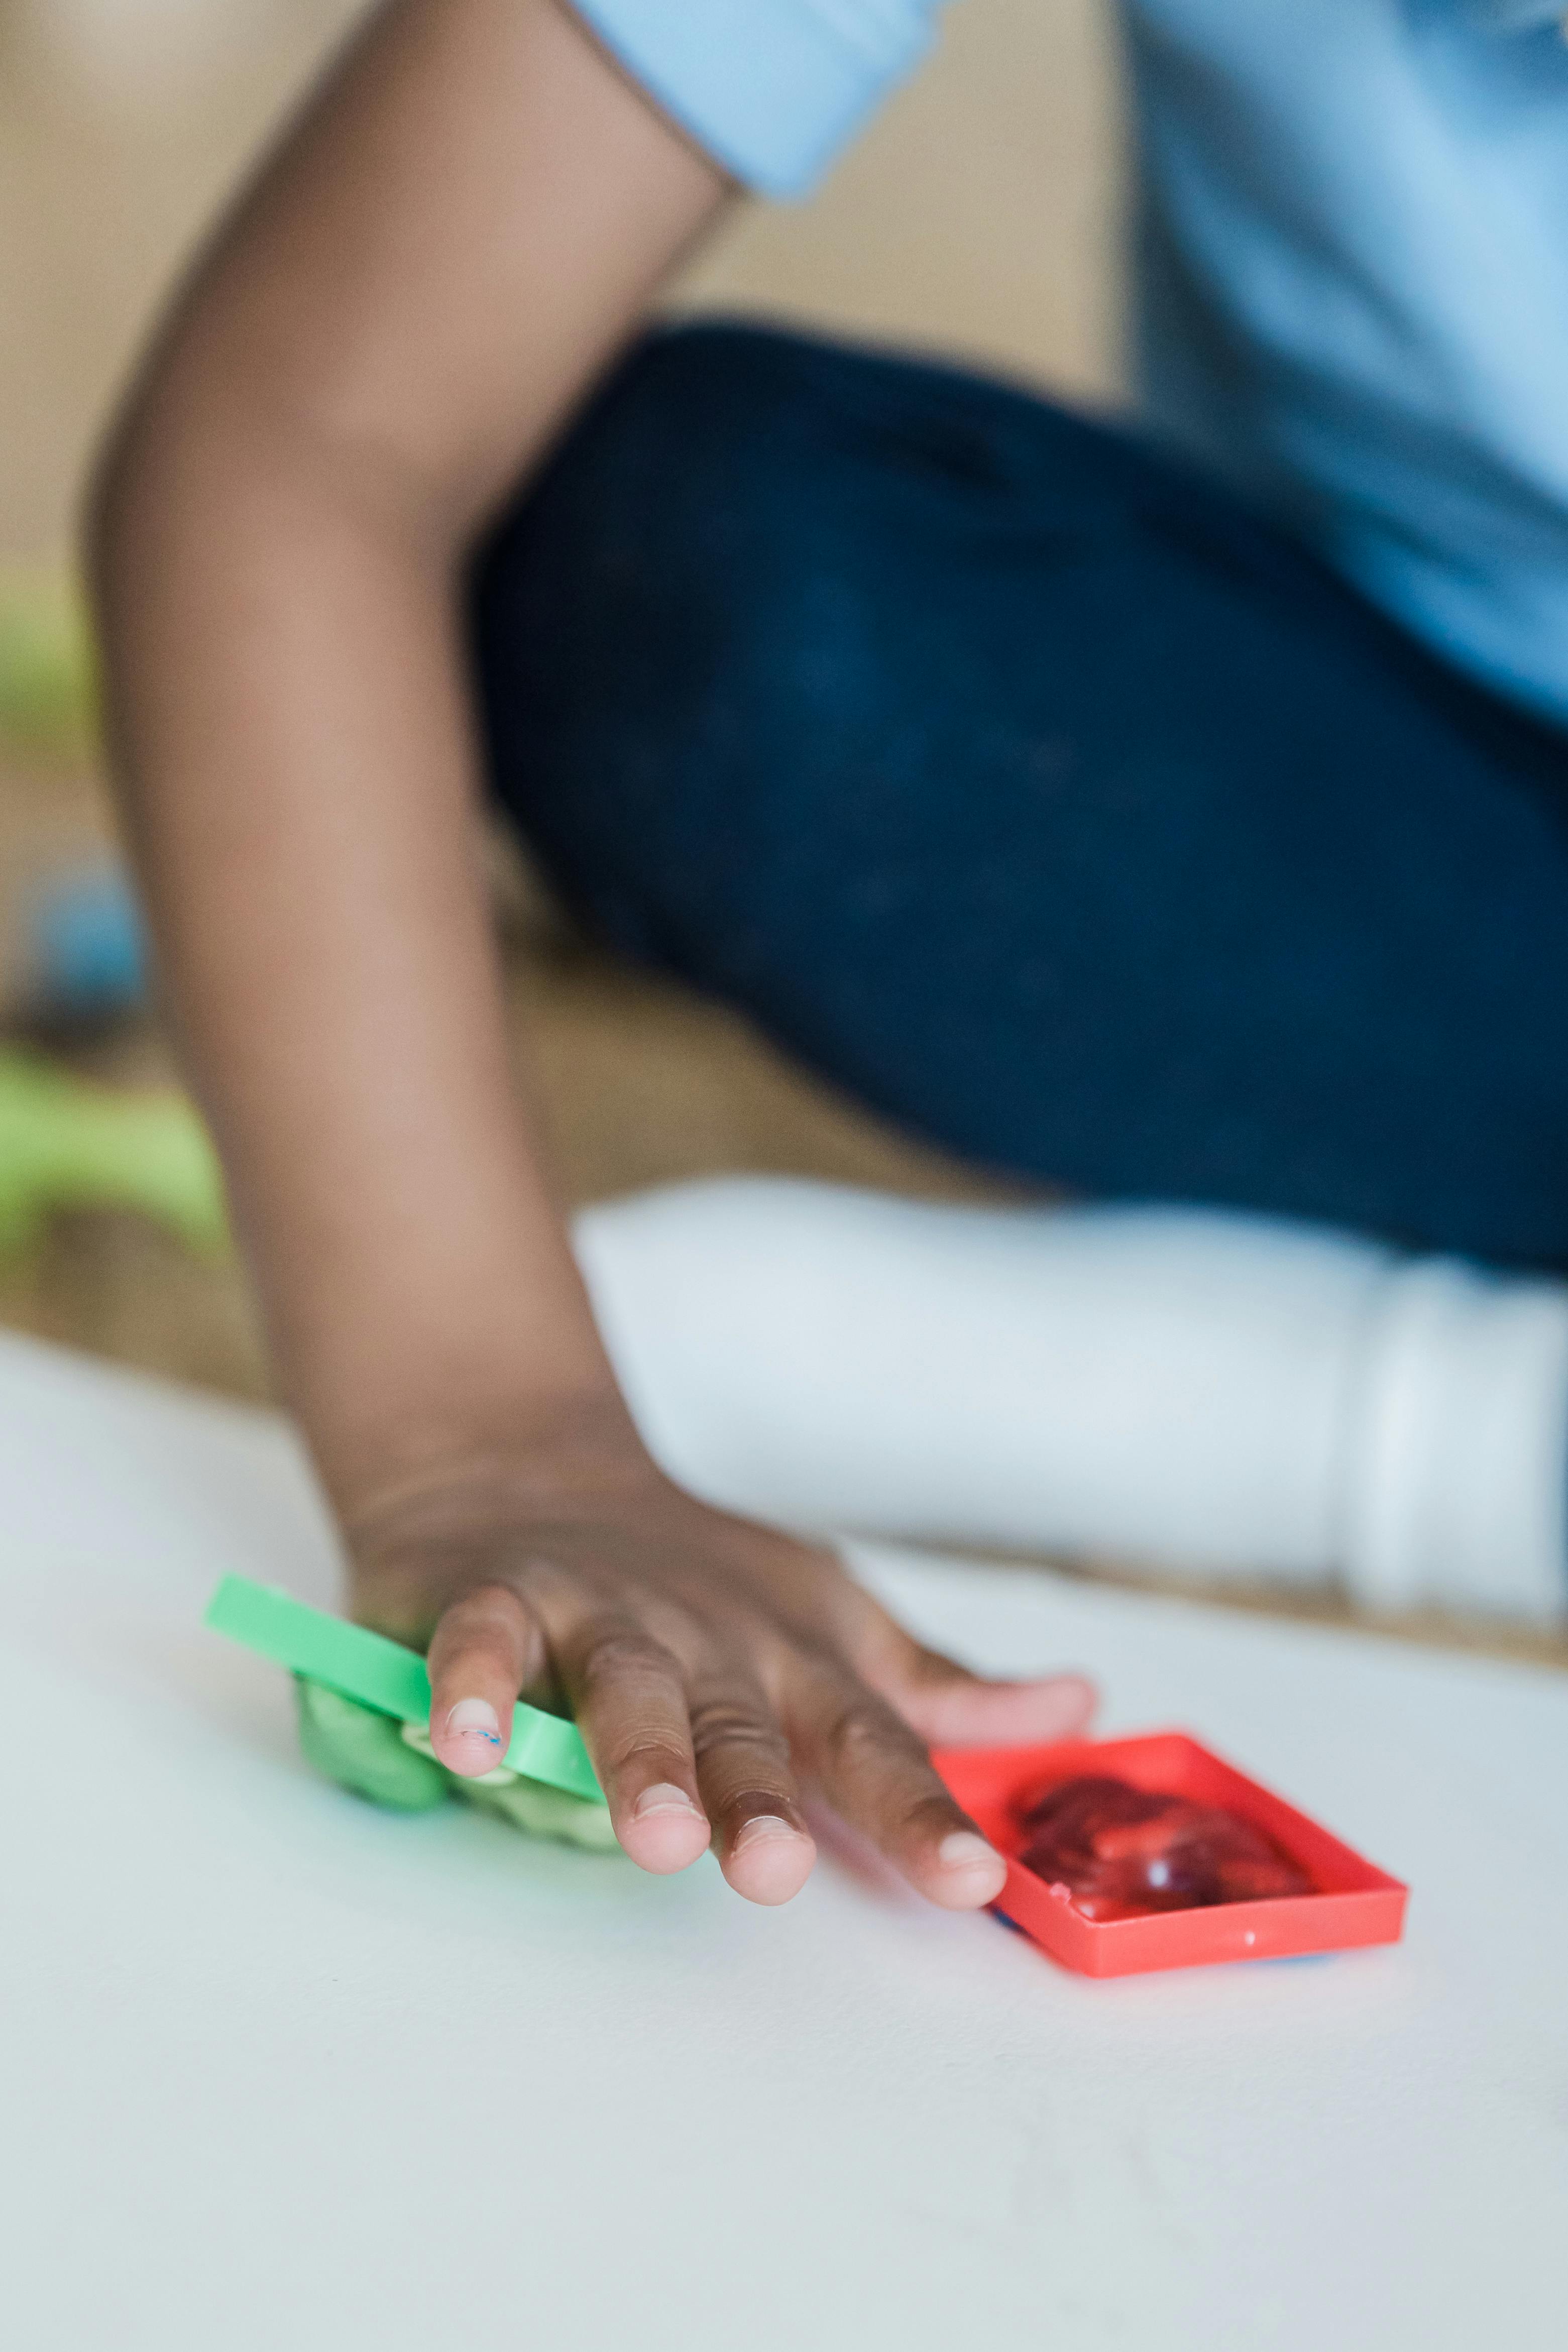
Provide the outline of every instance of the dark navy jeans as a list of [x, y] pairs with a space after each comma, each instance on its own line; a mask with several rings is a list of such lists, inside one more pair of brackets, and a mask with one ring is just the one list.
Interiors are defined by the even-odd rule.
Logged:
[[749, 328], [709, 325], [653, 337], [619, 368], [479, 558], [473, 588], [477, 664], [495, 791], [565, 895], [618, 949], [742, 1008], [781, 1045], [886, 1115], [979, 1161], [1093, 1194], [1230, 1204], [1336, 1222], [1514, 1264], [1568, 1267], [1568, 738], [1506, 706], [1423, 650], [1280, 530], [1123, 433], [970, 375]]

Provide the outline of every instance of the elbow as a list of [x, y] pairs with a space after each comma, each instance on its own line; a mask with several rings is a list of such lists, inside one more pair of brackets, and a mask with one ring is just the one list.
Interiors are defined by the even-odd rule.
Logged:
[[79, 530], [82, 572], [100, 630], [111, 626], [117, 581], [142, 572], [157, 558], [158, 544], [192, 499], [193, 461], [200, 446], [221, 437], [224, 425], [210, 397], [192, 396], [175, 352], [149, 363], [111, 417], [92, 457], [82, 496]]
[[189, 616], [210, 599], [219, 570], [242, 571], [258, 558], [286, 517], [298, 516], [310, 469], [307, 456], [268, 414], [268, 404], [220, 355], [186, 350], [178, 340], [148, 363], [112, 416], [97, 448], [84, 488], [79, 527], [82, 572], [104, 656], [105, 682], [112, 690], [122, 646], [149, 604], [181, 607]]
[[130, 400], [122, 403], [93, 450], [82, 493], [79, 523], [79, 541], [82, 572], [91, 600], [100, 614], [105, 586], [112, 572], [136, 508], [139, 484], [149, 462], [144, 426]]
[[109, 634], [123, 587], [178, 569], [192, 549], [226, 545], [237, 559], [279, 538], [311, 539], [323, 530], [375, 541], [444, 568], [461, 544], [444, 488], [385, 439], [344, 429], [331, 399], [301, 383], [292, 370], [270, 372], [255, 358], [209, 348], [186, 351], [177, 344], [147, 369], [109, 424], [89, 477], [81, 517], [83, 566], [100, 626]]

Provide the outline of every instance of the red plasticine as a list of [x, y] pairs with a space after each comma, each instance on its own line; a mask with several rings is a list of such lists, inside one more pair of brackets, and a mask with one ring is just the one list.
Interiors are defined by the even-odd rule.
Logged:
[[[1007, 1878], [996, 1909], [1061, 1965], [1091, 1978], [1115, 1978], [1167, 1969], [1333, 1951], [1398, 1941], [1402, 1932], [1408, 1890], [1325, 1828], [1181, 1730], [1168, 1730], [1114, 1738], [996, 1748], [938, 1751], [932, 1760], [955, 1799], [1007, 1861]], [[1127, 1912], [1098, 1920], [1079, 1910], [1066, 1879], [1043, 1880], [1021, 1857], [1035, 1832], [1024, 1823], [1054, 1790], [1084, 1778], [1110, 1780], [1156, 1801], [1178, 1797], [1199, 1811], [1226, 1813], [1262, 1834], [1271, 1859], [1284, 1857], [1300, 1872], [1305, 1892]]]
[[1277, 1899], [1305, 1895], [1312, 1888], [1306, 1874], [1256, 1826], [1231, 1810], [1168, 1793], [1142, 1790], [1116, 1777], [1090, 1774], [1059, 1782], [1020, 1809], [1021, 1862], [1052, 1888], [1064, 1890], [1085, 1918], [1103, 1922], [1227, 1903]]

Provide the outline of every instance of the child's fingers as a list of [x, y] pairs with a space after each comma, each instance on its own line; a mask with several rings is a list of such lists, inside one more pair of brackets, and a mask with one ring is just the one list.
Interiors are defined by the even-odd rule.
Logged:
[[593, 1601], [569, 1630], [556, 1633], [555, 1664], [605, 1793], [619, 1842], [631, 1859], [648, 1871], [664, 1874], [684, 1869], [709, 1847], [710, 1826], [701, 1800], [681, 1669], [669, 1649], [614, 1608]]
[[552, 1652], [557, 1670], [616, 1813], [617, 1832], [631, 1858], [657, 1870], [682, 1868], [712, 1843], [726, 1877], [736, 1891], [759, 1903], [781, 1903], [799, 1889], [815, 1859], [784, 1737], [757, 1681], [737, 1662], [719, 1664], [693, 1624], [672, 1616], [667, 1624], [685, 1631], [685, 1662], [618, 1604], [592, 1592], [576, 1607], [564, 1586], [552, 1593]]
[[474, 1779], [496, 1768], [503, 1759], [510, 1740], [514, 1703], [521, 1688], [542, 1678], [545, 1665], [543, 1636], [532, 1613], [518, 1594], [506, 1586], [491, 1583], [470, 1591], [442, 1613], [429, 1646], [427, 1662], [432, 1689], [430, 1743], [438, 1760], [457, 1774]]
[[995, 1899], [1005, 1880], [1006, 1865], [952, 1799], [932, 1767], [921, 1738], [894, 1708], [850, 1674], [814, 1663], [802, 1664], [789, 1695], [797, 1748], [835, 1811], [868, 1836], [917, 1889], [942, 1908], [977, 1909]]
[[911, 1664], [880, 1685], [906, 1720], [931, 1745], [954, 1748], [1036, 1744], [1082, 1737], [1091, 1720], [1099, 1699], [1094, 1685], [1079, 1674], [1059, 1674], [1027, 1680], [989, 1681], [936, 1653], [919, 1650]]
[[1079, 1737], [1086, 1731], [1099, 1700], [1093, 1683], [1075, 1673], [996, 1682], [981, 1676], [942, 1654], [919, 1643], [868, 1594], [856, 1595], [856, 1621], [850, 1639], [850, 1654], [866, 1680], [931, 1745], [954, 1747], [1024, 1745]]
[[725, 1878], [737, 1892], [759, 1904], [774, 1905], [789, 1900], [804, 1884], [816, 1860], [816, 1845], [806, 1826], [785, 1735], [758, 1678], [735, 1658], [700, 1666], [689, 1685], [690, 1720], [700, 1783], [714, 1828], [714, 1844]]

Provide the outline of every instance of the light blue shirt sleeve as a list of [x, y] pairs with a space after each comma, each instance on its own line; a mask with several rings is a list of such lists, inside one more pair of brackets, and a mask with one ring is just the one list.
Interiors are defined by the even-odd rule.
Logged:
[[772, 197], [805, 194], [887, 93], [927, 53], [944, 0], [571, 0], [578, 15], [676, 122], [737, 179]]
[[1531, 31], [1564, 18], [1568, 0], [1462, 0], [1466, 12], [1482, 29], [1504, 33]]

